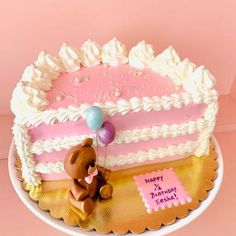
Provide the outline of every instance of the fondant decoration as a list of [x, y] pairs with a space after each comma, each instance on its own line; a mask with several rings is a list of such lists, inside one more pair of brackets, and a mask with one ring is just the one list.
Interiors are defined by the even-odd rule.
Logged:
[[102, 167], [96, 166], [96, 155], [94, 150], [92, 147], [92, 139], [85, 139], [82, 143], [71, 148], [68, 152], [66, 157], [64, 161], [64, 167], [67, 174], [72, 178], [70, 191], [68, 197], [71, 204], [75, 207], [82, 211], [83, 213], [90, 214], [93, 210], [95, 206], [95, 197], [99, 195], [101, 198], [106, 199], [110, 198], [112, 195], [113, 189], [111, 185], [107, 183], [109, 177], [110, 171]]
[[103, 118], [104, 116], [103, 112], [99, 107], [95, 106], [92, 106], [88, 109], [87, 109], [85, 114], [86, 118], [86, 122], [89, 128], [93, 130], [97, 130], [98, 129], [102, 126], [103, 122]]
[[115, 127], [111, 122], [107, 121], [105, 121], [100, 129], [98, 129], [97, 133], [99, 141], [102, 143], [106, 146], [112, 142], [115, 138], [115, 136], [116, 132]]
[[98, 171], [96, 167], [92, 168], [94, 167], [89, 166], [88, 171], [88, 175], [89, 176], [85, 177], [85, 181], [89, 184], [91, 184], [93, 180], [94, 177], [98, 175]]
[[142, 175], [134, 176], [134, 179], [143, 201], [147, 209], [148, 214], [149, 213], [163, 209], [185, 204], [192, 200], [187, 193], [172, 168], [168, 168], [170, 169], [166, 169]]

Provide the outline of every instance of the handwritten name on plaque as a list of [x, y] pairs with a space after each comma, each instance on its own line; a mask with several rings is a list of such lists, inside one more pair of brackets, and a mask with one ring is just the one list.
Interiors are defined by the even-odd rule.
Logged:
[[134, 176], [135, 181], [138, 189], [145, 205], [148, 213], [162, 209], [169, 208], [175, 206], [186, 204], [187, 202], [191, 202], [191, 199], [176, 175], [172, 168], [168, 168], [170, 169], [166, 169], [142, 175]]

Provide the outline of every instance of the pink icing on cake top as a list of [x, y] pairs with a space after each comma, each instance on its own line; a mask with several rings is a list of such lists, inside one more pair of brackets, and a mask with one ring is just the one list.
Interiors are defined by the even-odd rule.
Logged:
[[176, 175], [172, 168], [166, 169], [142, 175], [134, 176], [134, 179], [143, 201], [144, 202], [148, 212], [149, 213], [163, 209], [184, 204], [191, 201], [191, 199]]
[[74, 104], [79, 105], [83, 103], [87, 103], [91, 104], [95, 102], [117, 101], [122, 98], [125, 99], [129, 99], [133, 97], [156, 96], [170, 95], [170, 94], [183, 92], [181, 88], [176, 87], [170, 78], [161, 76], [149, 69], [142, 70], [142, 71], [134, 69], [128, 65], [122, 65], [118, 67], [112, 67], [101, 65], [89, 68], [83, 66], [79, 71], [72, 73], [63, 73], [58, 79], [53, 81], [53, 88], [48, 93], [48, 98], [49, 104], [47, 108], [53, 108], [66, 107], [69, 105]]

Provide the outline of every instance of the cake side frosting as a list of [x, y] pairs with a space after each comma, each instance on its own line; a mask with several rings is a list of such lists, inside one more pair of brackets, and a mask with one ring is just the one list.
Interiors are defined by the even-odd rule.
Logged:
[[[45, 155], [42, 153], [51, 153], [65, 150], [90, 134], [83, 131], [85, 111], [92, 105], [98, 105], [105, 113], [108, 118], [121, 125], [132, 123], [132, 119], [142, 117], [146, 122], [144, 127], [140, 124], [126, 126], [119, 130], [118, 135], [113, 145], [119, 150], [124, 145], [130, 144], [137, 143], [136, 152], [131, 152], [127, 146], [127, 152], [122, 154], [116, 153], [118, 157], [125, 160], [123, 164], [140, 162], [140, 155], [148, 157], [141, 160], [143, 162], [162, 157], [175, 156], [194, 153], [198, 156], [207, 154], [209, 138], [214, 127], [217, 110], [217, 99], [218, 95], [214, 88], [215, 79], [203, 66], [197, 67], [187, 59], [181, 60], [173, 48], [169, 47], [160, 54], [155, 57], [153, 47], [143, 41], [139, 43], [128, 52], [123, 44], [114, 38], [102, 47], [90, 40], [85, 42], [77, 49], [71, 47], [67, 44], [62, 45], [58, 56], [53, 57], [44, 52], [40, 53], [36, 63], [27, 67], [19, 83], [13, 93], [11, 107], [16, 116], [13, 131], [18, 152], [23, 164], [23, 175], [27, 183], [34, 185], [40, 184], [40, 173], [49, 166], [58, 166], [59, 161], [37, 163], [37, 155]], [[196, 118], [185, 117], [178, 123], [170, 121], [168, 125], [162, 112], [185, 109], [189, 106], [199, 107]], [[71, 133], [73, 126], [69, 128], [67, 134], [59, 124], [69, 124], [75, 122], [78, 127], [78, 133]], [[145, 117], [145, 113], [153, 117], [158, 116], [163, 117], [163, 123], [153, 123]], [[154, 143], [148, 146], [148, 142], [161, 142], [163, 138], [168, 146], [153, 148]], [[185, 143], [181, 142], [181, 135], [195, 135], [194, 141], [186, 136]], [[51, 127], [55, 126], [58, 134], [51, 137]], [[173, 145], [172, 137], [179, 137], [179, 141]], [[43, 138], [39, 138], [42, 131], [46, 134]], [[203, 111], [199, 108], [203, 106]]]

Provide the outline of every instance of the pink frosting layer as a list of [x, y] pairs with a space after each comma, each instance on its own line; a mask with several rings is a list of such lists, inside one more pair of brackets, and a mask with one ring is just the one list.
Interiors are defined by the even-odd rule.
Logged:
[[[122, 154], [120, 155], [125, 155], [129, 153], [135, 153], [139, 151], [146, 151], [149, 149], [156, 149], [166, 147], [170, 145], [178, 145], [178, 144], [187, 142], [193, 140], [193, 141], [198, 139], [199, 134], [198, 133], [194, 133], [194, 134], [176, 137], [174, 138], [164, 138], [154, 139], [146, 141], [143, 141], [135, 143], [112, 144], [108, 146], [107, 151], [108, 155], [112, 155], [116, 156]], [[49, 162], [63, 161], [66, 155], [67, 151], [68, 150], [60, 150], [62, 151], [58, 151], [47, 153], [46, 152], [40, 155], [35, 155], [35, 158], [38, 163]], [[103, 156], [104, 154], [104, 149], [103, 147], [99, 147], [98, 152], [99, 156]]]
[[[133, 97], [154, 96], [158, 96], [169, 95], [173, 93], [181, 93], [183, 90], [175, 86], [173, 82], [170, 78], [161, 76], [149, 69], [138, 71], [128, 65], [122, 65], [118, 67], [112, 67], [101, 65], [94, 67], [82, 67], [79, 71], [72, 73], [63, 73], [58, 79], [53, 81], [53, 88], [48, 93], [48, 98], [49, 104], [47, 108], [53, 108], [66, 107], [71, 104], [79, 105], [82, 103], [88, 103], [112, 101], [116, 101], [122, 98], [129, 99]], [[115, 90], [120, 90], [120, 96], [115, 96]], [[58, 96], [62, 96], [65, 98], [59, 101], [55, 98]]]
[[[168, 111], [163, 110], [159, 111], [152, 111], [148, 112], [142, 111], [137, 113], [133, 112], [129, 113], [124, 116], [120, 114], [117, 114], [113, 117], [106, 117], [106, 120], [111, 120], [116, 126], [117, 132], [127, 130], [140, 129], [153, 126], [159, 126], [165, 124], [178, 124], [192, 120], [195, 120], [202, 117], [202, 115], [205, 109], [205, 104], [197, 104], [195, 105], [189, 105], [184, 107], [180, 109], [172, 109]], [[53, 138], [67, 136], [85, 134], [89, 134], [94, 133], [90, 130], [89, 130], [84, 119], [79, 119], [77, 122], [69, 121], [65, 123], [58, 122], [58, 123], [51, 125], [42, 124], [36, 127], [31, 127], [29, 130], [29, 134], [31, 137], [31, 141], [34, 142], [39, 139], [46, 140], [44, 139]]]

